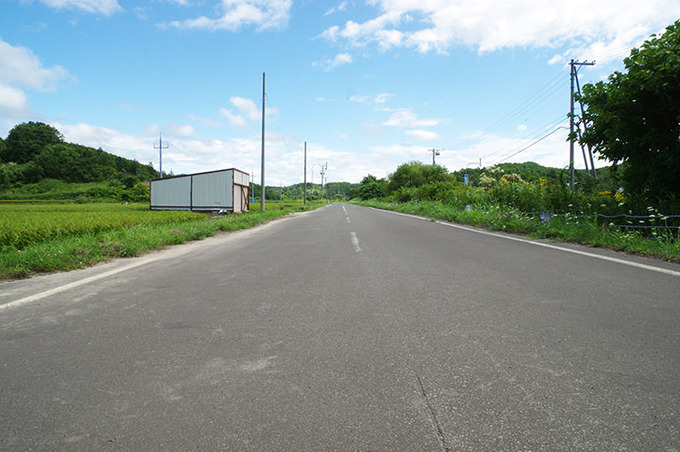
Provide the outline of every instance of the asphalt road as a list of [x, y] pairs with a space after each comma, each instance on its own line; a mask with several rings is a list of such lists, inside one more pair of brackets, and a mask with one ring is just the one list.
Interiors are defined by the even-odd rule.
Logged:
[[250, 231], [228, 234], [136, 259], [121, 260], [82, 271], [0, 284], [0, 450], [73, 451], [110, 450], [139, 451], [456, 451], [460, 450], [549, 451], [678, 451], [680, 443], [680, 266], [577, 246], [527, 240], [349, 205], [336, 204], [310, 213], [289, 217]]

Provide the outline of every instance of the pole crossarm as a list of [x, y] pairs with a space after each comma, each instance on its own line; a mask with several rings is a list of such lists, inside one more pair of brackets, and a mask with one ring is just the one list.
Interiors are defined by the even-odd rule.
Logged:
[[441, 155], [440, 154], [440, 149], [433, 148], [428, 151], [432, 153], [432, 165], [435, 165], [435, 156]]

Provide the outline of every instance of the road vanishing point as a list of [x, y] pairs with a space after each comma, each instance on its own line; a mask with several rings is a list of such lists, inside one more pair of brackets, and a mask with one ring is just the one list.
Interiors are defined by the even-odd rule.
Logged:
[[680, 451], [680, 265], [597, 249], [528, 239], [347, 204], [333, 204], [318, 210], [291, 216], [248, 231], [225, 234], [133, 259], [123, 259], [84, 270], [0, 283], [0, 451], [664, 451]]

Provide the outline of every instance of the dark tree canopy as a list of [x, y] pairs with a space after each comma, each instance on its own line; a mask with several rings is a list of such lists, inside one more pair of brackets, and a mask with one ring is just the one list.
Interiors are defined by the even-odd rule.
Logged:
[[64, 141], [63, 135], [55, 128], [49, 125], [39, 122], [29, 122], [20, 124], [11, 129], [6, 140], [5, 147], [2, 157], [3, 161], [8, 162], [25, 163], [31, 160], [48, 146], [54, 144], [58, 144]]
[[616, 72], [608, 77], [608, 81], [585, 85], [580, 99], [588, 106], [584, 120], [589, 124], [580, 142], [588, 144], [604, 159], [621, 164], [624, 187], [628, 196], [657, 205], [676, 205], [680, 198], [680, 21], [676, 21], [660, 36], [653, 36], [638, 49], [633, 49], [629, 57], [624, 60], [625, 72]]

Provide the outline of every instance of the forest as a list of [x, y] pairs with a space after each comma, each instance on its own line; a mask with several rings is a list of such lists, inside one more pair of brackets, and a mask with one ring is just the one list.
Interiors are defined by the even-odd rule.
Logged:
[[0, 138], [0, 199], [11, 200], [36, 199], [71, 199], [86, 202], [102, 199], [128, 201], [148, 201], [148, 185], [144, 183], [158, 176], [158, 172], [149, 164], [144, 164], [108, 153], [102, 150], [66, 142], [63, 136], [55, 127], [39, 122], [26, 122], [13, 127], [5, 139]]

